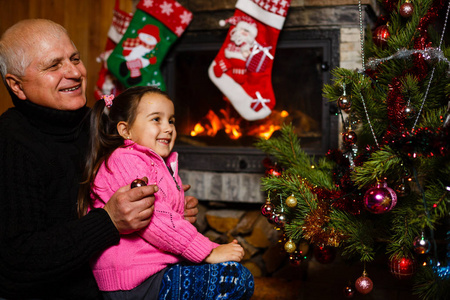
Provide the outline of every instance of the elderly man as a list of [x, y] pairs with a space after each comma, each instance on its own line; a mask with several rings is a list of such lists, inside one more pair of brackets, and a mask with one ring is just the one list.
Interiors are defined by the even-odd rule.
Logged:
[[[0, 69], [3, 80], [15, 105], [0, 117], [0, 298], [15, 299], [100, 299], [99, 293], [88, 264], [89, 259], [95, 254], [119, 242], [120, 234], [130, 233], [148, 225], [153, 212], [154, 192], [158, 189], [153, 186], [145, 186], [132, 189], [128, 186], [118, 190], [103, 209], [94, 209], [84, 217], [78, 218], [76, 202], [84, 155], [87, 148], [89, 125], [87, 121], [89, 110], [86, 106], [86, 71], [79, 54], [64, 28], [49, 20], [36, 19], [21, 21], [7, 30], [0, 39]], [[191, 223], [195, 220], [197, 200], [191, 197], [188, 202], [193, 208], [187, 210]]]

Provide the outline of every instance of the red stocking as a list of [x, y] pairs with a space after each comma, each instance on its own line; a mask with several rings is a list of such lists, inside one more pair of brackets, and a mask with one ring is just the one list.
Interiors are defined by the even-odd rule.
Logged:
[[99, 77], [94, 91], [94, 95], [97, 100], [101, 99], [103, 95], [113, 94], [116, 95], [120, 93], [124, 88], [114, 77], [109, 71], [106, 64], [107, 59], [122, 37], [128, 27], [133, 15], [120, 9], [120, 0], [116, 0], [113, 15], [113, 20], [108, 32], [108, 36], [104, 52], [96, 59], [103, 64], [99, 72]]
[[275, 98], [272, 86], [271, 74], [277, 41], [285, 19], [291, 0], [237, 0], [236, 9], [233, 17], [225, 21], [220, 21], [223, 27], [227, 22], [231, 25], [224, 43], [208, 70], [209, 76], [214, 83], [228, 99], [243, 118], [250, 121], [262, 119], [270, 115], [275, 105]]

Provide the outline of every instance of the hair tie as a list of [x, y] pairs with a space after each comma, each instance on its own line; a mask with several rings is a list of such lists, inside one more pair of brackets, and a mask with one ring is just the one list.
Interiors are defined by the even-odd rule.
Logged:
[[104, 100], [105, 104], [106, 107], [110, 108], [112, 106], [114, 97], [116, 97], [112, 94], [108, 95], [103, 95], [102, 98]]

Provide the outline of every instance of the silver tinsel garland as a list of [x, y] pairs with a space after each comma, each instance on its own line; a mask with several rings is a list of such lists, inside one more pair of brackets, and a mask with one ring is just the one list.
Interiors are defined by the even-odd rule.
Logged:
[[450, 75], [450, 69], [449, 67], [450, 63], [448, 59], [444, 55], [443, 51], [438, 48], [433, 48], [431, 47], [424, 50], [410, 50], [403, 48], [398, 51], [392, 55], [384, 58], [369, 58], [366, 67], [369, 69], [374, 69], [380, 64], [393, 59], [404, 59], [402, 60], [410, 59], [413, 54], [421, 54], [424, 58], [429, 64], [433, 65], [439, 62], [445, 62], [447, 65], [447, 70], [448, 68], [447, 74]]

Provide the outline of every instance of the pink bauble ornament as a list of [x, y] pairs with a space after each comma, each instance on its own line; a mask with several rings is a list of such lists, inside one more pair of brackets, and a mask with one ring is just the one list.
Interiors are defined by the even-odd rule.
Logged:
[[379, 214], [387, 212], [394, 208], [397, 202], [397, 196], [393, 189], [389, 188], [385, 182], [381, 183], [378, 183], [376, 187], [369, 189], [365, 194], [363, 199], [365, 208], [372, 213]]
[[364, 272], [363, 275], [356, 280], [355, 285], [356, 290], [362, 294], [367, 294], [371, 292], [373, 288], [373, 284], [372, 280], [368, 277], [367, 276], [366, 272]]
[[412, 3], [408, 0], [400, 6], [400, 10], [399, 11], [401, 16], [405, 18], [407, 18], [411, 17], [414, 12], [414, 7]]

